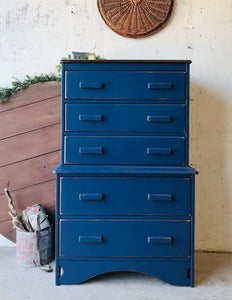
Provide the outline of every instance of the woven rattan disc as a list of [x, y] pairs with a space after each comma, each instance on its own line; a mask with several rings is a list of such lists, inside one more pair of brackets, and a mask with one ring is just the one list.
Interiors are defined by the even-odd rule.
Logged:
[[98, 8], [102, 17], [105, 22], [112, 30], [121, 35], [125, 37], [136, 38], [140, 38], [145, 37], [152, 34], [162, 28], [169, 18], [171, 14], [174, 0], [98, 0]]

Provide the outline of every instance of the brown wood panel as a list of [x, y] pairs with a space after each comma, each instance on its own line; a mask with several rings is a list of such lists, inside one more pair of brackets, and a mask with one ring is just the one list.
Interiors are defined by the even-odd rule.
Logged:
[[10, 190], [19, 214], [28, 206], [39, 202], [46, 210], [49, 215], [51, 221], [54, 225], [55, 193], [55, 176], [51, 171], [60, 160], [60, 106], [61, 82], [47, 82], [33, 85], [26, 89], [19, 92], [4, 103], [0, 103], [0, 198], [0, 233], [10, 240], [15, 241], [15, 231], [12, 227], [11, 219], [8, 213], [8, 203], [2, 189], [10, 182]]
[[55, 178], [55, 174], [51, 172], [60, 161], [60, 151], [56, 151], [48, 154], [43, 155], [16, 163], [5, 166], [0, 168], [0, 195], [3, 194], [4, 187], [7, 187], [9, 181], [9, 187], [10, 191], [14, 191], [20, 189], [36, 184], [53, 179]]
[[60, 148], [60, 124], [56, 124], [40, 129], [19, 135], [5, 139], [0, 142], [0, 166], [2, 166], [34, 157], [47, 153], [61, 149]]
[[8, 101], [4, 102], [5, 103], [0, 103], [0, 112], [1, 112], [18, 107], [43, 100], [61, 95], [61, 83], [59, 82], [43, 82], [45, 83], [40, 83], [34, 84], [27, 88], [23, 90], [18, 92], [14, 95], [9, 98]]
[[[0, 113], [0, 139], [5, 138], [40, 128], [58, 123], [60, 121], [61, 111], [60, 98], [59, 96], [40, 102], [38, 102], [21, 107], [16, 108], [11, 110]], [[33, 121], [31, 120], [33, 115]]]
[[[52, 207], [55, 207], [56, 180], [52, 180], [47, 182], [46, 182], [15, 191], [11, 193], [15, 207], [20, 216], [22, 212], [27, 206], [33, 205], [37, 203], [41, 204], [45, 209]], [[4, 231], [2, 231], [2, 226], [3, 221], [6, 221], [10, 219], [8, 212], [9, 211], [8, 206], [8, 201], [4, 193], [3, 195], [0, 195], [1, 210], [0, 211], [0, 233], [4, 235]]]
[[5, 221], [4, 221], [0, 223], [0, 233], [4, 235], [5, 237], [14, 242], [16, 241], [16, 233], [15, 229], [13, 229], [12, 223], [10, 219]]
[[[0, 231], [5, 237], [14, 242], [16, 241], [16, 230], [12, 228], [14, 227], [12, 225], [11, 219], [8, 219], [8, 220], [1, 222], [0, 223]], [[51, 224], [54, 224], [55, 212], [55, 207], [51, 207], [53, 208], [48, 208], [46, 209], [46, 213], [47, 213], [49, 217], [49, 222], [50, 220]], [[53, 228], [54, 230], [54, 227]]]

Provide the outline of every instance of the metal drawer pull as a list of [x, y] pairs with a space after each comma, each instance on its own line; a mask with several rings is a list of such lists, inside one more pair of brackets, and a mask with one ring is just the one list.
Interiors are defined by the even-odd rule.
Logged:
[[172, 201], [173, 199], [173, 195], [171, 194], [148, 194], [148, 200], [151, 201]]
[[99, 122], [103, 120], [103, 116], [101, 115], [79, 115], [79, 119], [80, 121]]
[[171, 237], [160, 237], [152, 236], [148, 236], [148, 243], [151, 244], [171, 244], [173, 242], [173, 238]]
[[147, 121], [153, 123], [161, 122], [166, 123], [172, 122], [172, 117], [170, 116], [147, 116]]
[[79, 149], [79, 153], [82, 154], [87, 154], [87, 155], [89, 154], [92, 155], [90, 154], [95, 155], [102, 155], [103, 153], [103, 148], [101, 147], [80, 147]]
[[152, 155], [171, 155], [172, 153], [172, 148], [147, 148], [147, 154]]
[[172, 83], [148, 83], [148, 88], [152, 90], [163, 90], [172, 89], [173, 85]]
[[99, 201], [103, 200], [103, 194], [99, 193], [87, 193], [83, 194], [79, 194], [79, 200], [84, 201]]
[[102, 82], [80, 82], [79, 85], [80, 88], [83, 89], [102, 89], [104, 85], [103, 84]]
[[82, 243], [103, 243], [103, 237], [101, 236], [79, 236], [79, 242]]

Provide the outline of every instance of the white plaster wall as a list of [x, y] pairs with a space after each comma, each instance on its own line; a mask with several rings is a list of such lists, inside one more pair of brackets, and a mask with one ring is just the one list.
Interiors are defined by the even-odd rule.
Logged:
[[191, 165], [201, 172], [196, 178], [196, 249], [232, 251], [232, 93], [231, 55], [232, 51], [232, 0], [175, 0], [175, 8], [171, 19], [165, 28], [150, 37], [140, 40], [126, 39], [116, 34], [106, 27], [97, 10], [97, 0], [41, 0], [0, 0], [0, 15], [1, 19], [0, 32], [0, 86], [8, 86], [14, 77], [22, 80], [26, 74], [31, 75], [54, 71], [61, 57], [66, 56], [73, 51], [92, 51], [105, 58], [118, 59], [122, 58], [127, 59], [137, 58], [142, 59], [192, 59], [191, 72], [191, 126], [190, 155]]

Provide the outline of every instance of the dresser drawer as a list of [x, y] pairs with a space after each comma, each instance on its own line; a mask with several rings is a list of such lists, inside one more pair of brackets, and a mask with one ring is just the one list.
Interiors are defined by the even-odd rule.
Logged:
[[61, 177], [60, 182], [60, 214], [92, 215], [190, 215], [190, 178], [162, 178], [140, 177]]
[[87, 131], [110, 132], [149, 132], [182, 133], [185, 131], [185, 105], [174, 105], [160, 104], [162, 105], [154, 104], [145, 105], [137, 104], [70, 104], [65, 104], [65, 130], [70, 131], [89, 132]]
[[185, 139], [181, 137], [165, 137], [123, 136], [88, 136], [90, 137], [82, 136], [69, 136], [64, 139], [65, 143], [64, 156], [64, 163], [69, 164], [111, 164], [144, 165], [183, 165], [185, 162]]
[[186, 76], [186, 72], [174, 72], [140, 71], [72, 71], [66, 71], [65, 76], [65, 98], [68, 99], [144, 99], [154, 99], [171, 100], [169, 99], [184, 100], [186, 97], [186, 91], [185, 86]]
[[59, 251], [60, 256], [102, 257], [187, 257], [190, 255], [190, 222], [185, 220], [127, 220], [123, 219], [117, 220], [100, 220], [102, 219], [93, 220], [61, 219], [60, 222], [60, 247]]

